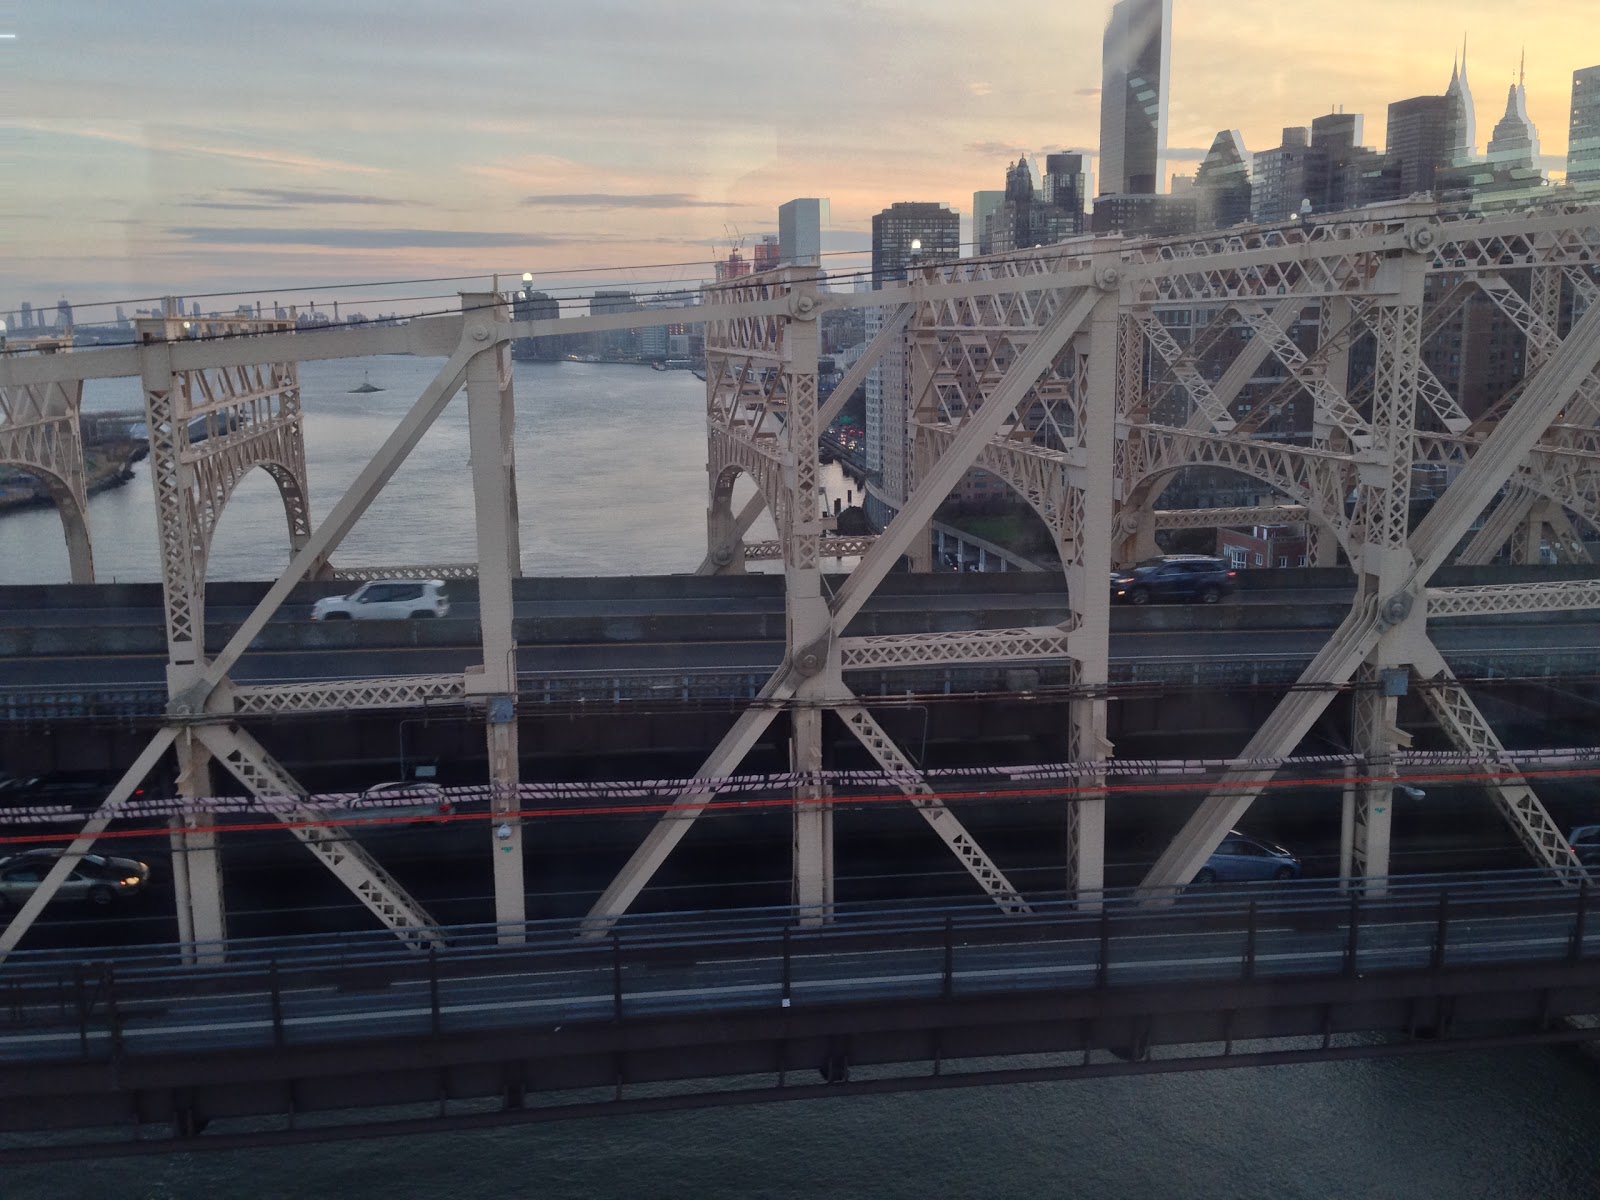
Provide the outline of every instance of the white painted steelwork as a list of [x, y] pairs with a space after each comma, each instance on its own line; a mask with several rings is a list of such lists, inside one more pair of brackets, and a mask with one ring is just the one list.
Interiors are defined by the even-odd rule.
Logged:
[[[1542, 543], [1563, 561], [1588, 561], [1579, 531], [1600, 528], [1599, 211], [1575, 206], [1463, 219], [1411, 201], [1297, 224], [1143, 241], [1086, 238], [1030, 251], [915, 268], [910, 279], [868, 294], [822, 290], [816, 269], [786, 268], [705, 288], [700, 306], [515, 322], [496, 294], [464, 296], [462, 313], [391, 326], [300, 331], [217, 327], [196, 338], [158, 321], [140, 346], [0, 358], [0, 456], [54, 471], [64, 511], [82, 507], [73, 480], [75, 400], [85, 379], [141, 375], [147, 396], [166, 585], [172, 704], [155, 748], [177, 743], [185, 789], [200, 788], [213, 755], [257, 786], [293, 787], [230, 722], [257, 713], [413, 705], [431, 696], [476, 698], [483, 704], [503, 829], [496, 870], [497, 913], [515, 925], [521, 902], [510, 580], [520, 573], [510, 438], [514, 407], [504, 353], [512, 339], [690, 321], [706, 325], [709, 542], [701, 573], [736, 571], [752, 556], [783, 561], [787, 599], [786, 658], [595, 906], [588, 927], [601, 932], [625, 912], [710, 798], [781, 712], [789, 712], [794, 791], [794, 898], [821, 920], [834, 902], [831, 815], [819, 770], [824, 721], [839, 719], [895, 777], [982, 888], [1007, 910], [1025, 903], [1000, 870], [930, 793], [913, 760], [891, 742], [846, 684], [849, 671], [1000, 661], [1055, 662], [1081, 687], [1062, 744], [1077, 799], [1062, 806], [1068, 884], [1090, 905], [1103, 889], [1104, 767], [1116, 761], [1104, 732], [1110, 567], [1153, 552], [1155, 529], [1286, 522], [1306, 525], [1313, 563], [1343, 552], [1358, 580], [1352, 611], [1148, 874], [1155, 896], [1188, 882], [1340, 689], [1356, 681], [1356, 748], [1367, 768], [1353, 805], [1350, 854], [1359, 875], [1387, 871], [1387, 778], [1407, 737], [1396, 726], [1396, 682], [1411, 678], [1460, 750], [1507, 766], [1491, 792], [1529, 850], [1543, 863], [1572, 868], [1574, 857], [1427, 636], [1429, 617], [1594, 607], [1600, 579], [1516, 589], [1428, 588], [1435, 570], [1456, 556], [1484, 562], [1509, 543], [1518, 559], [1535, 560]], [[332, 564], [340, 542], [462, 384], [469, 390], [479, 563], [415, 568], [430, 577], [478, 577], [485, 594], [483, 662], [456, 676], [238, 687], [228, 673], [302, 578], [367, 575]], [[929, 521], [970, 467], [1003, 478], [1043, 520], [1061, 562], [1071, 607], [1061, 627], [846, 639], [848, 623], [896, 564], [930, 565]], [[294, 364], [383, 352], [449, 359], [324, 522], [309, 529]], [[837, 538], [819, 503], [817, 441], [855, 386], [885, 353], [907, 363], [905, 475], [896, 518], [875, 538]], [[273, 471], [287, 503], [292, 561], [224, 649], [202, 654], [205, 544], [233, 484], [255, 464]], [[1486, 296], [1525, 339], [1526, 378], [1476, 419], [1423, 363], [1424, 347], [1473, 296]], [[824, 310], [883, 306], [884, 327], [833, 397], [818, 407], [817, 318]], [[357, 856], [329, 864], [397, 934], [424, 945], [433, 923], [376, 865]], [[1265, 503], [1190, 510], [1155, 505], [1180, 471], [1215, 467], [1255, 481]], [[846, 581], [829, 595], [818, 564], [833, 553], [860, 557]], [[220, 929], [220, 910], [189, 882], [192, 930]], [[86, 525], [68, 514], [75, 577], [88, 571]], [[764, 508], [778, 529], [775, 543], [747, 548], [742, 538]], [[1446, 481], [1413, 527], [1413, 477]], [[50, 894], [45, 886], [6, 931], [0, 951], [12, 946]], [[185, 441], [191, 416], [215, 422], [214, 444]], [[730, 498], [738, 475], [750, 477], [757, 495], [735, 515]], [[209, 830], [185, 827], [198, 863], [212, 850]], [[1310, 418], [1283, 428], [1297, 404]]]

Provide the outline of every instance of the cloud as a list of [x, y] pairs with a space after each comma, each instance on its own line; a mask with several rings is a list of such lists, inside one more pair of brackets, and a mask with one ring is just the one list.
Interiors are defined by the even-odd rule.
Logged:
[[1209, 148], [1181, 147], [1169, 147], [1167, 151], [1167, 157], [1169, 161], [1203, 161], [1209, 151]]
[[1096, 97], [1100, 96], [1102, 88], [1096, 86], [1075, 89], [1072, 94], [1077, 96], [1086, 97]]
[[966, 144], [965, 149], [973, 153], [988, 157], [1014, 157], [1019, 151], [1019, 147], [1009, 143], [994, 141], [980, 141]]
[[309, 172], [340, 172], [362, 174], [385, 174], [385, 169], [270, 149], [257, 150], [234, 146], [219, 146], [173, 138], [150, 132], [128, 133], [99, 127], [73, 126], [61, 121], [10, 120], [10, 127], [49, 136], [67, 136], [124, 145], [154, 153], [171, 153], [207, 156]]
[[541, 194], [527, 196], [520, 202], [525, 206], [577, 208], [624, 208], [657, 209], [747, 207], [750, 206], [717, 201], [700, 200], [686, 193], [624, 194], [598, 193], [568, 193], [564, 194]]
[[[576, 239], [561, 236], [512, 232], [409, 229], [405, 228], [301, 228], [289, 229], [265, 227], [218, 228], [214, 227], [168, 227], [164, 232], [189, 244], [245, 246], [310, 246], [337, 249], [384, 250], [399, 249], [463, 249], [562, 245]], [[582, 238], [583, 242], [593, 242], [596, 238]]]
[[983, 81], [968, 83], [968, 91], [975, 97], [985, 97], [993, 93], [993, 87], [990, 83]]
[[301, 190], [277, 188], [244, 187], [227, 189], [222, 194], [249, 198], [234, 200], [190, 200], [185, 202], [186, 207], [225, 211], [273, 211], [286, 207], [325, 205], [387, 206], [399, 203], [395, 200], [374, 196], [324, 190]]

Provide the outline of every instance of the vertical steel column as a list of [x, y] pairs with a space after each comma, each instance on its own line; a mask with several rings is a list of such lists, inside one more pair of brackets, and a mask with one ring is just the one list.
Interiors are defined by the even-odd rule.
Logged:
[[[192, 952], [185, 950], [186, 962], [219, 961], [226, 941], [226, 918], [218, 836], [212, 813], [171, 817], [169, 827], [175, 897], [181, 942], [206, 947]], [[180, 732], [175, 743], [178, 765], [177, 794], [184, 799], [203, 799], [213, 796], [210, 750], [186, 728]]]
[[1384, 886], [1369, 881], [1386, 879], [1390, 872], [1390, 849], [1395, 767], [1393, 760], [1398, 698], [1384, 694], [1384, 673], [1367, 663], [1356, 672], [1352, 724], [1352, 747], [1364, 759], [1364, 780], [1357, 783], [1349, 886], [1363, 888], [1368, 895], [1383, 894]]
[[141, 371], [163, 580], [169, 664], [184, 665], [197, 663], [203, 650], [204, 598], [203, 534], [197, 529], [192, 500], [194, 482], [192, 465], [185, 461], [189, 445], [186, 382], [173, 368], [169, 337], [182, 327], [164, 320], [147, 320], [139, 322]]
[[[1121, 305], [1116, 253], [1102, 253], [1097, 276], [1103, 291], [1082, 333], [1072, 342], [1075, 445], [1067, 480], [1075, 519], [1070, 526], [1071, 556], [1063, 556], [1068, 594], [1076, 627], [1071, 639], [1075, 688], [1085, 690], [1071, 700], [1069, 753], [1073, 762], [1100, 762], [1110, 758], [1105, 690], [1109, 677], [1110, 594], [1106, 582], [1110, 570], [1115, 519], [1114, 494], [1122, 325]], [[1103, 772], [1075, 777], [1081, 791], [1067, 806], [1066, 851], [1069, 889], [1082, 900], [1095, 901], [1103, 894], [1106, 815]]]
[[514, 412], [509, 340], [496, 335], [496, 324], [508, 320], [505, 302], [497, 293], [463, 293], [464, 333], [469, 342], [484, 347], [468, 363], [466, 377], [470, 452], [477, 539], [480, 617], [483, 654], [482, 671], [467, 673], [467, 692], [483, 697], [486, 704], [486, 731], [491, 797], [490, 837], [494, 879], [495, 917], [501, 943], [522, 942], [526, 913], [516, 699], [514, 619], [512, 579], [520, 573], [520, 550], [515, 543]]
[[[819, 485], [817, 364], [820, 347], [815, 280], [791, 272], [788, 292], [790, 316], [783, 321], [783, 386], [786, 409], [783, 483], [790, 496], [790, 520], [784, 543], [787, 658], [804, 678], [796, 690], [791, 727], [791, 768], [797, 772], [816, 773], [822, 769], [822, 700], [842, 698], [836, 651], [830, 644], [831, 611], [822, 591], [819, 551], [823, 525]], [[819, 781], [796, 785], [793, 826], [792, 899], [803, 911], [803, 923], [818, 924], [828, 916], [834, 899], [833, 812]]]
[[793, 830], [792, 902], [798, 910], [801, 925], [819, 925], [830, 917], [835, 898], [833, 813], [826, 786], [819, 781], [822, 764], [822, 710], [814, 705], [797, 704], [792, 708], [791, 769], [811, 776], [813, 780], [796, 785]]
[[[148, 320], [139, 323], [141, 369], [162, 570], [168, 656], [167, 675], [168, 695], [174, 701], [195, 683], [204, 667], [205, 536], [194, 506], [195, 468], [187, 459], [189, 444], [188, 380], [173, 369], [170, 338], [181, 335], [182, 325], [168, 320]], [[210, 943], [218, 947], [226, 942], [225, 905], [217, 839], [212, 818], [178, 817], [169, 819], [169, 839], [173, 855], [175, 901], [180, 934], [185, 942]], [[174, 743], [178, 757], [178, 795], [190, 799], [211, 797], [210, 754], [187, 730]]]

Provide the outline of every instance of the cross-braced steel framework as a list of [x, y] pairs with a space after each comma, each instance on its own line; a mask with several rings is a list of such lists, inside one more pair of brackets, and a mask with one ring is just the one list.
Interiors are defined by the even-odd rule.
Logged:
[[[510, 580], [520, 574], [512, 446], [514, 408], [507, 355], [511, 339], [689, 321], [706, 324], [709, 542], [701, 573], [742, 571], [746, 533], [764, 508], [775, 523], [788, 597], [785, 658], [593, 907], [586, 928], [602, 933], [630, 906], [712, 796], [710, 781], [731, 775], [781, 711], [788, 713], [795, 773], [793, 891], [808, 920], [825, 921], [834, 902], [833, 825], [821, 772], [824, 717], [841, 720], [996, 905], [1017, 912], [1029, 903], [850, 688], [851, 672], [1001, 661], [1060, 664], [1078, 687], [1062, 742], [1074, 785], [1063, 815], [1067, 885], [1091, 905], [1104, 887], [1105, 772], [1116, 769], [1106, 732], [1110, 566], [1150, 552], [1156, 528], [1303, 521], [1315, 563], [1347, 559], [1358, 585], [1349, 614], [1146, 876], [1152, 897], [1188, 882], [1269, 780], [1338, 694], [1354, 695], [1353, 736], [1368, 765], [1353, 793], [1352, 868], [1377, 888], [1388, 871], [1389, 773], [1408, 735], [1397, 727], [1398, 698], [1414, 681], [1448, 739], [1499, 774], [1489, 791], [1536, 862], [1576, 869], [1575, 856], [1429, 637], [1429, 618], [1593, 606], [1600, 579], [1517, 588], [1428, 586], [1441, 564], [1548, 549], [1569, 560], [1585, 560], [1577, 530], [1600, 528], [1599, 211], [1579, 207], [1462, 219], [1409, 203], [1318, 222], [1149, 241], [1089, 238], [1027, 252], [915, 268], [912, 279], [870, 294], [827, 292], [817, 271], [787, 268], [708, 287], [693, 308], [513, 322], [497, 294], [463, 296], [463, 313], [391, 327], [190, 339], [153, 329], [140, 347], [5, 360], [0, 368], [7, 413], [46, 419], [33, 395], [74, 395], [84, 378], [138, 374], [146, 381], [173, 650], [170, 717], [72, 848], [81, 853], [168, 746], [178, 746], [187, 795], [212, 757], [261, 795], [305, 795], [242, 726], [253, 714], [396, 707], [442, 697], [483, 707], [491, 766], [496, 912], [512, 939], [523, 916]], [[236, 686], [228, 673], [299, 579], [330, 570], [330, 555], [454, 394], [467, 387], [478, 539], [476, 572], [482, 589], [483, 663], [461, 675]], [[1060, 626], [871, 638], [849, 634], [851, 620], [900, 559], [927, 566], [931, 517], [964, 473], [977, 466], [1006, 481], [1041, 518], [1059, 552], [1071, 609]], [[326, 519], [307, 529], [293, 362], [380, 353], [448, 357], [442, 368]], [[898, 356], [907, 470], [893, 521], [871, 540], [836, 538], [818, 499], [818, 436], [884, 355]], [[199, 599], [207, 537], [239, 472], [274, 464], [290, 510], [292, 561], [225, 647], [204, 655]], [[1475, 420], [1424, 363], [1424, 348], [1463, 302], [1481, 292], [1525, 337], [1527, 367], [1519, 387]], [[430, 918], [364, 853], [302, 833], [305, 843], [410, 945], [430, 944]], [[828, 401], [817, 401], [818, 318], [826, 309], [881, 307], [880, 331]], [[1258, 508], [1157, 509], [1173, 477], [1199, 466], [1253, 478], [1274, 499]], [[187, 855], [188, 934], [222, 940], [220, 876], [205, 853]], [[0, 938], [0, 954], [12, 948], [71, 865], [66, 855]], [[178, 430], [181, 415], [220, 413], [216, 448], [199, 456]], [[1410, 481], [1419, 466], [1451, 477], [1420, 521], [1414, 519]], [[830, 592], [818, 564], [846, 552], [860, 563]], [[743, 474], [756, 494], [735, 514], [734, 483]], [[318, 813], [289, 805], [296, 827], [318, 829]], [[1297, 427], [1279, 419], [1298, 406], [1310, 416]], [[210, 829], [182, 830], [204, 852]]]

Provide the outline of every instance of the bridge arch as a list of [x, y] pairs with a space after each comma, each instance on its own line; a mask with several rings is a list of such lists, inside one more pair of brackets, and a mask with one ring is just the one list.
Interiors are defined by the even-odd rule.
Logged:
[[94, 582], [93, 552], [86, 511], [86, 498], [81, 479], [74, 481], [52, 468], [27, 458], [0, 455], [0, 466], [14, 467], [30, 474], [41, 482], [61, 521], [68, 554], [71, 583], [88, 584]]
[[310, 537], [310, 515], [303, 463], [286, 462], [279, 458], [257, 458], [228, 463], [220, 468], [198, 473], [192, 496], [199, 525], [200, 542], [204, 562], [208, 567], [215, 534], [229, 502], [252, 470], [259, 467], [272, 481], [283, 507], [288, 531], [288, 555], [291, 559]]
[[708, 463], [709, 499], [707, 514], [708, 553], [717, 570], [738, 570], [742, 562], [741, 533], [732, 506], [733, 489], [741, 474], [749, 477], [773, 519], [780, 541], [786, 540], [789, 523], [787, 490], [784, 485], [781, 468], [775, 461], [753, 451], [748, 445], [723, 433], [713, 432]]
[[[1341, 504], [1329, 505], [1325, 489], [1312, 486], [1310, 479], [1297, 479], [1290, 473], [1262, 466], [1247, 459], [1237, 461], [1185, 462], [1159, 467], [1134, 478], [1119, 506], [1117, 529], [1123, 540], [1115, 555], [1123, 561], [1136, 561], [1148, 556], [1148, 544], [1153, 541], [1153, 517], [1156, 502], [1178, 472], [1198, 466], [1205, 466], [1227, 471], [1264, 484], [1289, 502], [1305, 506], [1312, 526], [1330, 531], [1347, 557], [1354, 561], [1351, 524]], [[1343, 488], [1334, 488], [1341, 497]]]

